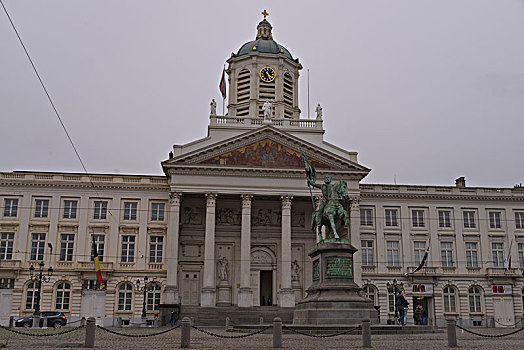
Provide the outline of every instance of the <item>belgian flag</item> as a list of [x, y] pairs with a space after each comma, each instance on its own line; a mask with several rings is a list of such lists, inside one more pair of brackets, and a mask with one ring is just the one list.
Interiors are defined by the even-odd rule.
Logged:
[[92, 244], [93, 254], [94, 265], [96, 274], [97, 282], [97, 289], [103, 287], [104, 283], [101, 272], [99, 258], [97, 250], [97, 246], [94, 240], [93, 240]]
[[227, 98], [226, 97], [226, 86], [225, 73], [225, 69], [223, 69], [222, 77], [221, 77], [219, 85], [219, 89], [221, 93], [223, 99]]

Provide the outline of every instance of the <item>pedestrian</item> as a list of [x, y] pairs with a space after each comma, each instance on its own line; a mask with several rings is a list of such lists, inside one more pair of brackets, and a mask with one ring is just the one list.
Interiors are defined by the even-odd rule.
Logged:
[[175, 313], [176, 312], [172, 311], [170, 317], [170, 324], [172, 328], [175, 325], [176, 321]]
[[399, 295], [397, 297], [396, 304], [395, 302], [399, 315], [399, 321], [401, 325], [406, 325], [406, 308], [407, 310], [409, 304], [407, 300], [406, 301], [405, 292], [401, 291]]
[[418, 305], [416, 309], [415, 308], [414, 317], [415, 325], [420, 325], [424, 324], [422, 322], [423, 315], [422, 317], [423, 309], [422, 305]]

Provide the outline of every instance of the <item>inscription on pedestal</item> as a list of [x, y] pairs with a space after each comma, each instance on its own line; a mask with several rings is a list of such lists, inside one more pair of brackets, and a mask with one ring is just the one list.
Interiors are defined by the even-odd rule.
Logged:
[[327, 264], [326, 275], [327, 279], [332, 280], [348, 281], [352, 281], [352, 258], [331, 257], [326, 259]]
[[319, 283], [320, 277], [320, 268], [319, 261], [318, 259], [313, 261], [312, 270], [312, 279], [314, 284]]

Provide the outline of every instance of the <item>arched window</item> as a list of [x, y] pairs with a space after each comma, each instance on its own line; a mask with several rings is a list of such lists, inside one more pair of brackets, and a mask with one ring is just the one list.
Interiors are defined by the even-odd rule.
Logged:
[[[291, 75], [287, 72], [284, 75], [283, 97], [284, 99], [285, 106], [292, 107], [293, 107], [294, 95], [294, 90], [293, 79]], [[285, 117], [291, 118], [292, 114], [291, 110], [285, 109]]]
[[469, 308], [471, 313], [478, 313], [482, 312], [481, 303], [481, 291], [480, 287], [474, 286], [473, 286], [469, 288]]
[[157, 283], [152, 283], [148, 286], [147, 297], [147, 310], [150, 311], [158, 311], [159, 309], [160, 300], [161, 292], [161, 286]]
[[244, 69], [238, 74], [237, 83], [237, 104], [246, 103], [246, 105], [237, 107], [236, 116], [247, 116], [249, 113], [249, 107], [248, 103], [250, 98], [250, 70]]
[[373, 305], [377, 305], [378, 299], [376, 296], [376, 290], [373, 286], [369, 285], [364, 285], [363, 287], [363, 291], [364, 295], [373, 301]]
[[71, 286], [70, 284], [66, 282], [62, 282], [57, 285], [56, 294], [56, 299], [55, 308], [58, 310], [69, 310], [70, 306], [70, 300]]
[[118, 291], [118, 310], [121, 311], [131, 311], [132, 299], [133, 291], [133, 287], [132, 285], [128, 283], [124, 283], [119, 286]]
[[37, 284], [38, 283], [32, 282], [27, 285], [26, 298], [26, 309], [34, 309], [36, 305], [37, 295], [38, 291]]
[[455, 313], [456, 311], [456, 290], [454, 287], [450, 286], [446, 286], [443, 290], [444, 312], [447, 313]]

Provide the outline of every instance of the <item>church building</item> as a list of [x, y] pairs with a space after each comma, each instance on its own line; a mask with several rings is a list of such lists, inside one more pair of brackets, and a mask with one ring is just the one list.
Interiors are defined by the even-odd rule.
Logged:
[[[342, 202], [350, 217], [349, 225], [339, 229], [359, 251], [354, 255], [354, 280], [379, 308], [382, 324], [394, 318], [394, 292], [387, 286], [395, 280], [405, 290], [410, 303], [409, 320], [413, 322], [413, 306], [422, 305], [427, 311], [429, 324], [444, 325], [447, 317], [461, 318], [470, 326], [509, 326], [523, 318], [524, 260], [524, 189], [467, 187], [465, 178], [458, 178], [454, 186], [419, 186], [360, 183], [371, 170], [360, 163], [356, 152], [345, 150], [324, 140], [323, 115], [319, 107], [315, 119], [302, 119], [298, 101], [298, 84], [302, 64], [285, 47], [273, 40], [273, 27], [265, 17], [257, 26], [255, 39], [244, 44], [226, 61], [229, 87], [228, 114], [217, 115], [214, 101], [211, 106], [207, 136], [183, 145], [175, 144], [167, 159], [161, 162], [164, 174], [157, 176], [14, 171], [0, 173], [0, 324], [8, 324], [10, 316], [20, 317], [32, 314], [38, 301], [38, 284], [30, 279], [30, 265], [38, 275], [42, 260], [45, 275], [53, 267], [49, 282], [42, 283], [41, 310], [63, 311], [72, 321], [84, 316], [96, 316], [100, 324], [113, 325], [117, 317], [131, 323], [143, 317], [152, 321], [162, 305], [253, 308], [264, 307], [294, 308], [304, 297], [314, 278], [309, 253], [318, 239], [310, 224], [321, 194], [318, 189], [308, 189], [301, 151], [316, 169], [317, 183], [322, 184], [324, 175], [329, 173], [335, 182], [346, 180], [350, 198]], [[103, 288], [97, 288], [92, 241], [95, 243], [104, 282]], [[412, 274], [427, 253], [426, 266]], [[147, 289], [142, 290], [147, 275]]]

